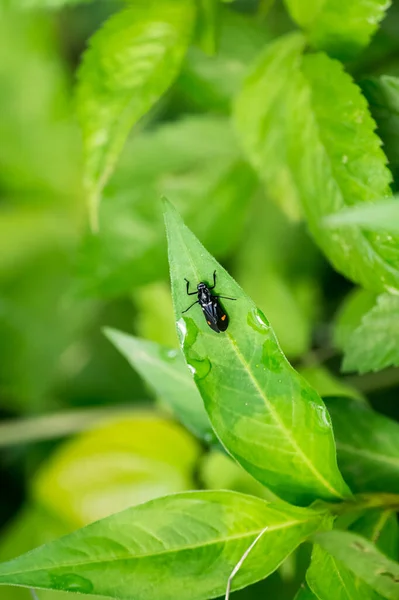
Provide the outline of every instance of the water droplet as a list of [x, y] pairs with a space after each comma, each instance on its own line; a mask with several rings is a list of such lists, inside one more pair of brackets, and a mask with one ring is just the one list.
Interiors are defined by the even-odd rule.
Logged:
[[89, 593], [93, 591], [93, 585], [91, 581], [81, 576], [71, 573], [63, 575], [54, 575], [52, 576], [54, 588], [62, 590], [72, 592]]
[[268, 321], [264, 315], [259, 309], [255, 308], [248, 313], [247, 320], [248, 325], [257, 331], [263, 334], [267, 334], [270, 330], [270, 326]]
[[177, 321], [178, 333], [179, 339], [182, 349], [186, 351], [192, 347], [196, 340], [198, 335], [198, 328], [192, 318], [186, 318], [182, 317]]
[[281, 371], [284, 365], [284, 357], [277, 344], [274, 339], [269, 339], [263, 344], [262, 355], [262, 362], [265, 368], [270, 371], [276, 373]]
[[190, 369], [196, 380], [204, 379], [207, 376], [211, 369], [211, 364], [209, 360], [210, 359], [191, 356], [191, 352], [187, 357], [187, 362]]

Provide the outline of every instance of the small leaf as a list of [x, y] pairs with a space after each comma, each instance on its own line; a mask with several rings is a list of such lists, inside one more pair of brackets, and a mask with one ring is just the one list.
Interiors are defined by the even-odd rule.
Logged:
[[285, 0], [288, 9], [293, 19], [305, 29], [313, 46], [341, 59], [353, 58], [362, 48], [366, 46], [377, 29], [379, 23], [384, 17], [386, 11], [391, 4], [391, 0], [331, 0], [308, 0], [304, 2], [300, 0]]
[[108, 421], [60, 446], [44, 465], [34, 479], [32, 494], [35, 500], [54, 514], [77, 527], [104, 517], [133, 505], [167, 494], [186, 490], [193, 487], [193, 474], [200, 451], [199, 445], [188, 433], [172, 422], [151, 414], [137, 414], [133, 416], [126, 415]]
[[9, 584], [103, 595], [120, 600], [185, 600], [190, 589], [190, 600], [208, 600], [224, 593], [228, 577], [243, 553], [265, 527], [269, 527], [249, 556], [233, 582], [233, 589], [242, 588], [269, 575], [304, 540], [323, 526], [325, 515], [311, 510], [294, 507], [281, 502], [270, 504], [261, 499], [232, 492], [192, 492], [177, 494], [148, 502], [113, 515], [10, 561], [0, 565], [0, 584]]
[[333, 338], [334, 346], [341, 350], [347, 345], [353, 333], [361, 323], [363, 317], [375, 304], [377, 296], [376, 294], [362, 288], [354, 288], [345, 298], [339, 309], [335, 319]]
[[399, 493], [399, 424], [392, 420], [375, 412], [359, 401], [340, 398], [325, 400], [332, 419], [337, 449], [338, 463], [345, 479], [354, 492], [382, 492]]
[[[348, 569], [343, 562], [337, 560], [319, 545], [315, 545], [312, 555], [311, 564], [306, 575], [309, 585], [319, 600], [381, 600], [381, 596], [374, 591], [365, 582], [361, 581]], [[395, 514], [389, 510], [376, 509], [367, 511], [364, 515], [351, 524], [350, 529], [360, 534], [378, 545], [378, 548], [384, 551], [388, 554], [393, 548], [392, 540], [398, 532], [398, 528]]]
[[367, 204], [345, 209], [324, 219], [324, 224], [329, 228], [335, 229], [344, 228], [344, 232], [349, 230], [350, 227], [357, 226], [370, 231], [383, 232], [389, 232], [393, 234], [399, 234], [399, 196], [389, 200], [381, 201], [376, 204]]
[[322, 547], [317, 544], [313, 548], [311, 563], [306, 575], [306, 579], [310, 588], [318, 600], [378, 600], [378, 596], [371, 587], [361, 581], [359, 582], [351, 571], [345, 567], [345, 563], [338, 561]]
[[386, 555], [394, 560], [398, 559], [399, 541], [399, 530], [398, 523], [395, 512], [389, 509], [382, 510], [380, 509], [369, 510], [352, 524], [350, 528], [353, 532], [358, 533], [370, 540]]
[[389, 366], [399, 366], [399, 295], [393, 295], [387, 293], [379, 296], [375, 305], [370, 311], [365, 314], [360, 325], [350, 337], [344, 349], [343, 371], [356, 371], [362, 373], [369, 371], [377, 371]]
[[133, 368], [137, 370], [151, 388], [155, 391], [157, 395], [168, 403], [182, 423], [197, 435], [209, 442], [215, 438], [200, 395], [187, 369], [183, 356], [180, 351], [163, 347], [156, 343], [140, 339], [112, 329], [107, 328], [104, 333], [129, 362]]
[[[215, 432], [231, 455], [252, 475], [278, 495], [296, 502], [307, 503], [318, 497], [338, 499], [349, 493], [336, 466], [335, 448], [330, 419], [322, 401], [314, 390], [292, 368], [281, 351], [273, 332], [267, 320], [237, 284], [205, 249], [183, 222], [173, 207], [165, 200], [165, 217], [169, 249], [172, 289], [177, 325], [185, 358], [193, 374]], [[182, 313], [193, 299], [186, 296], [185, 277], [195, 286], [201, 281], [210, 282], [215, 269], [217, 273], [217, 293], [237, 299], [236, 301], [222, 300], [230, 319], [229, 327], [225, 333], [217, 334], [208, 327], [199, 306], [193, 307], [188, 315]]]
[[202, 51], [211, 56], [215, 55], [217, 48], [217, 42], [219, 29], [220, 11], [220, 4], [219, 0], [197, 0], [196, 42], [202, 50]]
[[383, 142], [384, 146], [384, 150], [388, 158], [390, 168], [393, 174], [397, 189], [399, 185], [399, 78], [386, 75], [376, 78], [372, 78], [364, 80], [360, 84], [363, 92], [368, 101], [372, 115], [376, 122], [378, 127], [377, 131]]
[[237, 101], [235, 119], [243, 143], [249, 157], [272, 194], [289, 193], [300, 201], [314, 238], [337, 270], [369, 289], [383, 291], [390, 287], [399, 290], [399, 238], [381, 234], [374, 234], [355, 227], [341, 231], [325, 229], [322, 223], [323, 217], [337, 212], [346, 206], [379, 201], [385, 196], [391, 195], [389, 184], [391, 179], [379, 139], [374, 132], [375, 125], [369, 114], [366, 102], [359, 89], [337, 61], [332, 60], [322, 53], [302, 56], [305, 39], [296, 33], [282, 37], [268, 46], [252, 69]]
[[79, 73], [79, 83], [77, 91], [77, 110], [83, 133], [85, 160], [85, 183], [91, 206], [93, 223], [95, 225], [100, 194], [114, 167], [131, 127], [150, 109], [169, 87], [178, 73], [190, 39], [194, 16], [194, 4], [192, 0], [137, 0], [134, 4], [113, 16], [105, 24], [91, 39], [89, 48], [85, 53]]
[[399, 596], [399, 564], [391, 560], [378, 550], [374, 544], [363, 537], [350, 532], [334, 530], [327, 532], [315, 535], [316, 542], [337, 560], [342, 562], [350, 570], [363, 582], [367, 583], [370, 587], [381, 595], [389, 600], [397, 600]]

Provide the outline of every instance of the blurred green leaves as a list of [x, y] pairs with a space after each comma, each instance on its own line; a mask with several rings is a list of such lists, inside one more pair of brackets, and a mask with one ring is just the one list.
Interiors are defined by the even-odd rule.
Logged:
[[125, 293], [138, 286], [167, 276], [166, 248], [160, 199], [162, 194], [170, 195], [200, 237], [219, 256], [224, 256], [235, 246], [241, 233], [246, 212], [258, 183], [252, 169], [242, 160], [227, 119], [207, 116], [186, 118], [173, 124], [166, 124], [139, 135], [126, 148], [120, 164], [105, 193], [100, 209], [100, 231], [95, 235], [88, 233], [83, 242], [79, 260], [79, 271], [83, 290], [88, 294], [110, 296]]
[[73, 526], [81, 526], [128, 507], [166, 494], [190, 489], [193, 485], [192, 477], [199, 454], [199, 446], [191, 436], [172, 422], [150, 413], [130, 415], [126, 413], [106, 422], [66, 443], [51, 457], [35, 479], [32, 492], [34, 500]]
[[396, 289], [399, 285], [399, 241], [390, 235], [367, 233], [355, 226], [342, 232], [325, 229], [321, 223], [323, 216], [336, 212], [345, 206], [374, 201], [391, 194], [389, 187], [391, 176], [385, 165], [386, 159], [380, 147], [381, 143], [374, 131], [375, 126], [368, 112], [366, 101], [358, 88], [337, 62], [320, 53], [302, 56], [305, 40], [300, 34], [290, 34], [269, 45], [257, 61], [247, 78], [236, 104], [235, 120], [246, 152], [270, 191], [278, 199], [287, 194], [302, 205], [312, 234], [334, 266], [348, 277], [372, 290], [381, 291], [389, 286]]
[[[167, 232], [173, 297], [177, 324], [182, 348], [216, 433], [226, 448], [249, 473], [280, 496], [298, 503], [307, 503], [317, 497], [337, 499], [349, 494], [336, 465], [335, 448], [329, 416], [319, 396], [291, 367], [282, 352], [267, 320], [237, 284], [206, 250], [181, 220], [175, 209], [165, 200], [165, 219]], [[199, 307], [195, 306], [189, 314], [182, 316], [188, 302], [184, 282], [185, 277], [194, 285], [201, 281], [210, 281], [214, 269], [217, 273], [217, 293], [235, 298], [235, 302], [222, 301], [229, 315], [230, 323], [227, 332], [217, 335], [208, 327]]]
[[92, 227], [98, 228], [98, 205], [101, 192], [113, 170], [131, 127], [150, 109], [168, 88], [178, 73], [191, 36], [194, 16], [194, 0], [139, 0], [133, 5], [112, 16], [100, 30], [92, 37], [79, 71], [79, 84], [77, 90], [77, 110], [83, 134], [85, 163], [85, 185], [91, 208]]
[[391, 0], [353, 0], [349, 2], [345, 0], [284, 0], [292, 17], [306, 32], [310, 42], [315, 48], [323, 50], [332, 56], [345, 60], [354, 57], [364, 47], [369, 43], [371, 37], [377, 29], [380, 21], [384, 18], [385, 13], [391, 4]]

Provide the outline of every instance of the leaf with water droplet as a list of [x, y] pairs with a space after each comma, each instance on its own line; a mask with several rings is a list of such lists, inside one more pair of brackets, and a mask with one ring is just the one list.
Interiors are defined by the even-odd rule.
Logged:
[[229, 576], [243, 553], [263, 530], [262, 536], [233, 582], [233, 589], [241, 589], [271, 574], [291, 552], [311, 535], [325, 528], [331, 519], [325, 512], [291, 506], [280, 500], [269, 502], [249, 495], [228, 491], [207, 491], [175, 494], [147, 502], [112, 515], [10, 561], [0, 564], [0, 585], [13, 585], [100, 595], [121, 600], [187, 600], [189, 591], [189, 600], [207, 600], [223, 594]]
[[[194, 372], [194, 378], [215, 431], [227, 450], [247, 471], [277, 494], [293, 502], [307, 503], [317, 498], [338, 499], [350, 493], [337, 468], [334, 441], [329, 416], [320, 397], [290, 365], [281, 350], [267, 318], [261, 313], [238, 285], [205, 249], [186, 226], [170, 204], [165, 201], [165, 216], [169, 246], [169, 256], [174, 304], [181, 345], [188, 364]], [[182, 313], [194, 298], [186, 296], [186, 277], [193, 289], [201, 281], [211, 283], [215, 268], [217, 277], [215, 293], [237, 299], [234, 301], [222, 300], [229, 317], [229, 325], [226, 331], [219, 334], [209, 328], [198, 305], [193, 306], [188, 313]]]

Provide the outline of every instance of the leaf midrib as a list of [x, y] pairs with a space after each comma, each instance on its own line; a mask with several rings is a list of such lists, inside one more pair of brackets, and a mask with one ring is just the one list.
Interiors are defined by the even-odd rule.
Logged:
[[336, 440], [336, 445], [338, 450], [341, 450], [350, 454], [354, 454], [366, 457], [376, 461], [392, 465], [396, 467], [399, 471], [399, 457], [397, 458], [391, 457], [383, 454], [379, 454], [366, 449], [361, 449], [355, 446], [350, 446], [346, 444], [343, 444]]
[[[25, 573], [33, 573], [43, 571], [49, 571], [66, 567], [77, 567], [87, 565], [118, 562], [124, 560], [136, 560], [155, 557], [179, 552], [183, 551], [200, 549], [204, 547], [222, 543], [227, 543], [236, 540], [240, 540], [259, 535], [259, 534], [266, 526], [264, 525], [255, 530], [230, 536], [226, 538], [215, 539], [198, 544], [189, 545], [156, 552], [148, 553], [137, 555], [128, 554], [107, 559], [91, 560], [69, 563], [60, 563], [57, 565], [51, 565], [36, 569], [28, 569], [20, 571], [8, 572], [4, 574], [0, 572], [0, 578], [9, 577]], [[302, 521], [298, 520], [290, 521], [274, 526], [269, 527], [266, 533], [280, 530], [299, 525], [305, 524], [313, 520], [320, 519], [320, 515], [316, 514], [310, 518]], [[6, 580], [3, 584], [7, 584]], [[19, 560], [17, 558], [12, 560]]]
[[[345, 497], [334, 488], [328, 482], [314, 466], [309, 460], [296, 441], [287, 429], [272, 406], [267, 397], [258, 383], [251, 370], [249, 365], [239, 350], [235, 341], [229, 332], [226, 332], [226, 336], [229, 340], [232, 348], [249, 376], [255, 388], [266, 405], [267, 406], [272, 417], [291, 445], [298, 453], [306, 466], [328, 491], [338, 498], [342, 499]], [[196, 275], [197, 282], [200, 278], [196, 265], [193, 261], [191, 253], [187, 251], [186, 254]], [[187, 247], [180, 228], [177, 229], [184, 248], [188, 248]]]

